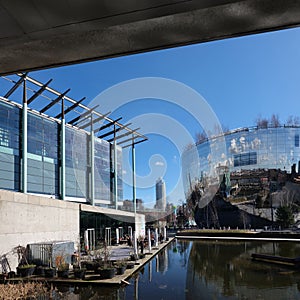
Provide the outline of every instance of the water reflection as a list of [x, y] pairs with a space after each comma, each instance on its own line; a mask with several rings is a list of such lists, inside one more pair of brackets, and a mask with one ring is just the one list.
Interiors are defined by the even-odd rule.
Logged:
[[242, 242], [208, 241], [194, 241], [181, 240], [173, 242], [163, 250], [129, 280], [130, 285], [119, 288], [90, 287], [74, 288], [70, 292], [74, 297], [65, 299], [152, 299], [251, 299], [300, 299], [300, 273], [292, 269], [281, 268], [277, 266], [251, 261], [251, 253], [261, 253], [291, 257], [297, 257], [300, 252], [300, 247], [299, 243], [283, 242]]
[[246, 242], [227, 242], [217, 241], [208, 243], [204, 241], [202, 242], [194, 242], [190, 253], [186, 283], [186, 287], [188, 291], [186, 299], [194, 299], [195, 295], [199, 296], [203, 299], [211, 299], [211, 297], [215, 297], [219, 299], [267, 299], [275, 296], [275, 299], [300, 299], [299, 288], [298, 290], [299, 273], [292, 270], [279, 268], [277, 266], [251, 261], [251, 254], [255, 252], [294, 257], [297, 252], [299, 253], [299, 245], [295, 243], [268, 243]]

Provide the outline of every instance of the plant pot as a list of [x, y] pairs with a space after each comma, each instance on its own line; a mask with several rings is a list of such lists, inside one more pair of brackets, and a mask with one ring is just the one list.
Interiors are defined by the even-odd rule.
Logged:
[[44, 271], [44, 276], [47, 278], [53, 278], [56, 274], [56, 270], [53, 268], [45, 268]]
[[128, 263], [127, 265], [127, 269], [133, 269], [135, 265], [134, 263]]
[[74, 277], [78, 279], [84, 279], [85, 277], [86, 271], [87, 270], [83, 268], [81, 269], [74, 269]]
[[94, 271], [99, 267], [99, 263], [98, 262], [90, 261], [85, 261], [87, 262], [82, 262], [82, 265], [85, 269], [86, 267], [86, 270], [90, 271]]
[[115, 275], [115, 268], [101, 268], [100, 267], [99, 272], [101, 279], [110, 279], [114, 277]]
[[0, 284], [4, 284], [6, 280], [8, 275], [4, 273], [5, 274], [0, 274]]
[[39, 267], [36, 267], [35, 272], [35, 274], [41, 276], [45, 276], [45, 267], [41, 266], [37, 266]]
[[58, 277], [63, 278], [68, 278], [69, 274], [69, 269], [64, 269], [62, 270], [58, 270], [57, 273]]
[[118, 266], [117, 268], [116, 266], [116, 271], [117, 275], [121, 275], [124, 274], [125, 270], [126, 270], [126, 266]]
[[27, 277], [33, 275], [36, 266], [34, 265], [25, 265], [17, 267], [17, 271], [18, 275], [20, 275], [22, 277]]
[[138, 258], [136, 254], [131, 254], [130, 256], [130, 260], [133, 261], [137, 260]]

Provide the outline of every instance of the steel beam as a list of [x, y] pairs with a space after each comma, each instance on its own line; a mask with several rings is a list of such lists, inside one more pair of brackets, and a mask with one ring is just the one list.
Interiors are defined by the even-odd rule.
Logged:
[[93, 113], [91, 113], [91, 117], [90, 136], [90, 141], [91, 145], [90, 150], [90, 162], [91, 166], [90, 171], [91, 169], [90, 183], [91, 191], [90, 195], [91, 199], [90, 198], [91, 204], [91, 205], [95, 205], [94, 201], [95, 197], [95, 177], [94, 172], [95, 174], [94, 161], [95, 150], [94, 145], [94, 140], [93, 121]]
[[98, 131], [100, 131], [105, 129], [115, 124], [123, 118], [121, 117], [118, 118], [118, 119], [110, 121], [109, 123], [100, 127]]
[[[62, 100], [65, 95], [71, 90], [69, 89], [68, 88], [65, 92], [60, 95], [54, 100], [52, 101], [46, 106], [40, 110], [40, 113], [43, 113], [49, 109], [54, 105], [60, 101], [61, 100]], [[62, 110], [61, 115], [63, 112]]]
[[[114, 132], [118, 132], [125, 129], [123, 128], [125, 127], [119, 127], [118, 129], [114, 130], [111, 131], [107, 133], [97, 137], [101, 138], [100, 139], [104, 138], [114, 133]], [[123, 126], [129, 126], [133, 123], [129, 123], [125, 125]]]
[[27, 102], [28, 105], [39, 96], [44, 92], [42, 91], [45, 91], [48, 85], [51, 83], [52, 79], [51, 78], [48, 82], [41, 87], [40, 88], [40, 89], [33, 94]]
[[28, 124], [27, 103], [27, 97], [26, 82], [26, 78], [25, 76], [23, 83], [23, 99], [22, 120], [22, 127], [21, 131], [22, 137], [22, 166], [21, 171], [22, 169], [21, 177], [22, 183], [21, 190], [23, 193], [27, 193], [27, 177], [28, 167], [27, 162], [28, 164], [27, 158], [27, 154], [28, 148], [27, 150], [28, 133]]
[[14, 85], [4, 96], [4, 98], [8, 99], [12, 94], [22, 83], [25, 79], [28, 73], [29, 72], [27, 72], [23, 74], [20, 78]]
[[66, 157], [65, 150], [66, 144], [65, 146], [66, 141], [65, 136], [65, 127], [64, 108], [64, 99], [62, 98], [62, 109], [61, 113], [62, 113], [61, 123], [60, 132], [60, 164], [60, 194], [61, 200], [65, 200], [66, 192], [66, 180], [65, 169]]
[[[118, 176], [117, 167], [117, 149], [116, 136], [116, 132], [114, 132], [114, 165], [114, 195], [115, 205], [115, 209], [117, 209], [118, 195], [117, 177]], [[114, 123], [114, 131], [116, 131], [116, 126]]]
[[[93, 107], [94, 108], [89, 109], [82, 114], [76, 117], [69, 121], [68, 120], [68, 124], [74, 125], [74, 126], [76, 125], [75, 122], [79, 121], [78, 123], [82, 122], [85, 117], [87, 116], [99, 106], [100, 105], [97, 105]], [[82, 119], [82, 120], [79, 119], [83, 118]]]
[[106, 114], [99, 117], [90, 121], [90, 122], [83, 124], [85, 125], [79, 126], [79, 129], [83, 129], [94, 124], [95, 123], [96, 123], [105, 118], [105, 117], [111, 112], [107, 113]]
[[135, 131], [140, 129], [141, 128], [138, 128], [134, 129], [130, 132], [128, 132], [116, 137], [109, 140], [107, 141], [109, 142], [113, 142], [111, 141], [116, 140], [124, 137], [129, 135], [130, 134], [134, 133]]
[[[71, 106], [67, 108], [64, 112], [65, 115], [71, 111], [75, 108], [83, 101], [87, 98], [85, 97], [82, 98], [82, 99], [75, 103]], [[54, 117], [55, 118], [59, 119], [61, 117], [62, 113], [59, 114]]]

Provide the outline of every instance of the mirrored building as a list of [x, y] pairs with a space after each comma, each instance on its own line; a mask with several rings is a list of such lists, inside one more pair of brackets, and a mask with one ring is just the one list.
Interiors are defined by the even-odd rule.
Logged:
[[[229, 226], [234, 214], [236, 219], [240, 219], [239, 223], [234, 221], [234, 227], [242, 224], [244, 219], [250, 219], [253, 215], [262, 216], [266, 219], [274, 221], [274, 215], [273, 208], [279, 207], [285, 201], [291, 201], [291, 194], [300, 196], [300, 186], [298, 180], [300, 168], [300, 146], [299, 142], [300, 126], [279, 126], [275, 127], [257, 127], [236, 129], [220, 135], [203, 140], [183, 153], [182, 160], [183, 179], [186, 196], [194, 210], [200, 212], [203, 223], [207, 226], [221, 226], [220, 218], [224, 211], [236, 212], [232, 214], [228, 213], [228, 218], [222, 223]], [[204, 222], [204, 214], [212, 214], [211, 221]], [[247, 213], [247, 218], [239, 213], [236, 209], [240, 209]], [[205, 209], [211, 212], [204, 212]]]

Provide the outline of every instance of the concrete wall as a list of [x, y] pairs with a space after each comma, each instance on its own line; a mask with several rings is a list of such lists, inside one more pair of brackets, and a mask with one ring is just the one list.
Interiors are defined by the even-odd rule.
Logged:
[[11, 250], [16, 246], [20, 245], [25, 246], [29, 243], [59, 240], [69, 240], [77, 243], [79, 236], [79, 204], [53, 199], [2, 190], [0, 190], [0, 255], [9, 253], [8, 258], [12, 267], [15, 268], [17, 264], [17, 260], [16, 255], [12, 255]]

